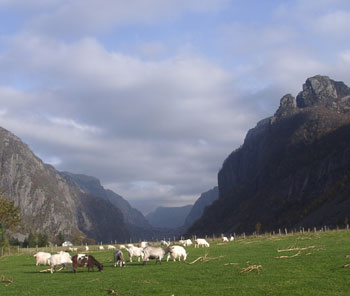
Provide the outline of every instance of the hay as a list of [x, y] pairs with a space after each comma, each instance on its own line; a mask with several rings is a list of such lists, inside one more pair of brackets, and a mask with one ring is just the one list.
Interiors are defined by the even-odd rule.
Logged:
[[298, 250], [298, 251], [310, 249], [316, 248], [316, 246], [308, 246], [310, 247], [298, 248], [288, 248], [290, 249], [277, 250], [277, 252], [285, 252], [294, 251]]
[[13, 284], [13, 280], [11, 279], [6, 279], [5, 276], [2, 275], [0, 279], [0, 282], [8, 283], [5, 285], [6, 287], [9, 286], [11, 284]]
[[287, 256], [283, 256], [275, 257], [276, 259], [285, 258], [290, 258], [299, 256], [301, 253], [301, 251], [299, 251], [299, 252], [293, 255]]
[[239, 265], [239, 263], [227, 263], [223, 264], [224, 266], [235, 265]]
[[148, 281], [145, 280], [141, 281], [141, 283], [146, 284], [159, 284], [159, 282], [155, 281], [151, 282], [153, 281]]
[[190, 262], [184, 261], [185, 263], [190, 265], [195, 263], [201, 260], [202, 260], [202, 263], [207, 262], [211, 260], [215, 260], [223, 258], [225, 256], [212, 257], [208, 257], [208, 253], [207, 253], [203, 256], [201, 256], [194, 260], [195, 261]]
[[120, 296], [122, 296], [122, 294], [119, 294], [116, 290], [110, 289], [105, 290], [110, 294]]
[[245, 268], [241, 268], [241, 273], [248, 273], [254, 270], [257, 270], [258, 274], [261, 271], [262, 267], [262, 265], [253, 265], [249, 266]]

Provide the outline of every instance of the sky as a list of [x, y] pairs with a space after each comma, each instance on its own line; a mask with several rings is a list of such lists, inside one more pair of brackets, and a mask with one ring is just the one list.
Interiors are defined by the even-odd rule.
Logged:
[[290, 93], [296, 96], [307, 78], [319, 74], [350, 84], [350, 0], [344, 0], [73, 0], [0, 0], [0, 126], [20, 137], [44, 162], [52, 164], [59, 170], [96, 176], [105, 188], [115, 191], [144, 213], [150, 212], [158, 206], [180, 206], [194, 203], [201, 194], [217, 185], [217, 175], [226, 157], [243, 143], [247, 131], [262, 119], [274, 114], [283, 95]]

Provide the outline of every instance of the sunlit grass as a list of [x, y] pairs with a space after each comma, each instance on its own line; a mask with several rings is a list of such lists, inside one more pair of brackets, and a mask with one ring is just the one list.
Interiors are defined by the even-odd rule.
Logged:
[[[192, 262], [200, 256], [204, 257], [208, 260], [199, 260], [193, 264], [187, 264], [180, 262], [165, 261], [160, 265], [151, 261], [144, 265], [138, 262], [128, 263], [126, 268], [113, 267], [113, 251], [89, 252], [106, 267], [103, 272], [90, 272], [81, 267], [75, 275], [69, 270], [52, 274], [38, 272], [48, 267], [40, 266], [35, 266], [32, 254], [25, 254], [18, 256], [5, 256], [0, 259], [0, 295], [107, 295], [113, 291], [119, 295], [246, 295], [349, 295], [348, 282], [350, 275], [350, 268], [344, 268], [350, 261], [346, 256], [350, 254], [350, 231], [333, 231], [329, 232], [308, 233], [289, 236], [264, 236], [241, 239], [229, 243], [211, 242], [210, 248], [201, 248], [187, 247], [189, 254], [187, 261]], [[262, 268], [253, 270], [249, 272], [242, 272], [242, 268], [260, 264]], [[279, 252], [288, 249], [292, 250]]]

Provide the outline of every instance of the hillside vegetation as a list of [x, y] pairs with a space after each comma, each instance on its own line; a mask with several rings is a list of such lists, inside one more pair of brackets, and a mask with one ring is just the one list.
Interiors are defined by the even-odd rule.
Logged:
[[25, 254], [18, 256], [5, 256], [0, 258], [0, 295], [134, 295], [250, 295], [304, 295], [349, 295], [348, 286], [348, 280], [350, 276], [350, 268], [345, 267], [350, 263], [350, 231], [345, 230], [288, 235], [281, 235], [240, 238], [228, 243], [222, 243], [218, 241], [210, 241], [210, 248], [196, 249], [192, 246], [187, 248], [189, 255], [187, 259], [188, 263], [194, 262], [197, 258], [203, 257], [192, 264], [186, 264], [182, 262], [164, 262], [160, 265], [151, 261], [145, 266], [138, 262], [128, 263], [125, 268], [113, 268], [112, 251], [92, 252], [96, 259], [103, 263], [105, 267], [103, 272], [90, 272], [81, 267], [75, 275], [70, 271], [63, 271], [52, 274], [38, 272], [48, 267], [40, 266], [35, 266], [32, 254]]

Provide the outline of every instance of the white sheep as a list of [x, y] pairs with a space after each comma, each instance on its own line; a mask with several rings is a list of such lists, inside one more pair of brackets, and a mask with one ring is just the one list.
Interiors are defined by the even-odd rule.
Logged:
[[98, 249], [100, 250], [104, 250], [104, 246], [100, 245]]
[[149, 247], [149, 243], [145, 241], [142, 241], [140, 244], [140, 248], [146, 248], [148, 245]]
[[204, 239], [199, 238], [195, 240], [195, 248], [199, 248], [199, 246], [208, 247], [210, 246], [208, 242]]
[[115, 250], [116, 249], [115, 246], [112, 245], [108, 245], [107, 248], [109, 250]]
[[129, 262], [132, 262], [132, 257], [134, 256], [138, 258], [138, 262], [139, 262], [141, 261], [139, 260], [144, 258], [144, 249], [142, 248], [137, 247], [133, 246], [129, 246], [131, 247], [126, 247], [126, 249], [129, 255]]
[[234, 236], [231, 235], [230, 237], [230, 241], [234, 241], [235, 237], [234, 239]]
[[62, 251], [57, 254], [52, 255], [50, 260], [51, 270], [51, 274], [55, 270], [57, 266], [61, 266], [64, 268], [69, 265], [72, 266], [72, 260], [70, 254], [66, 252]]
[[223, 236], [222, 239], [223, 242], [228, 242], [229, 241], [227, 237], [225, 236]]
[[46, 252], [39, 252], [34, 255], [34, 256], [36, 259], [36, 266], [41, 265], [50, 265], [50, 262], [51, 254]]
[[176, 246], [176, 245], [174, 246], [169, 246], [167, 252], [168, 250], [167, 263], [170, 257], [172, 257], [174, 262], [175, 262], [177, 258], [178, 258], [180, 262], [182, 256], [184, 261], [185, 261], [188, 255], [185, 249], [181, 246]]
[[171, 243], [164, 240], [161, 240], [160, 243], [162, 245], [168, 247], [170, 244]]

